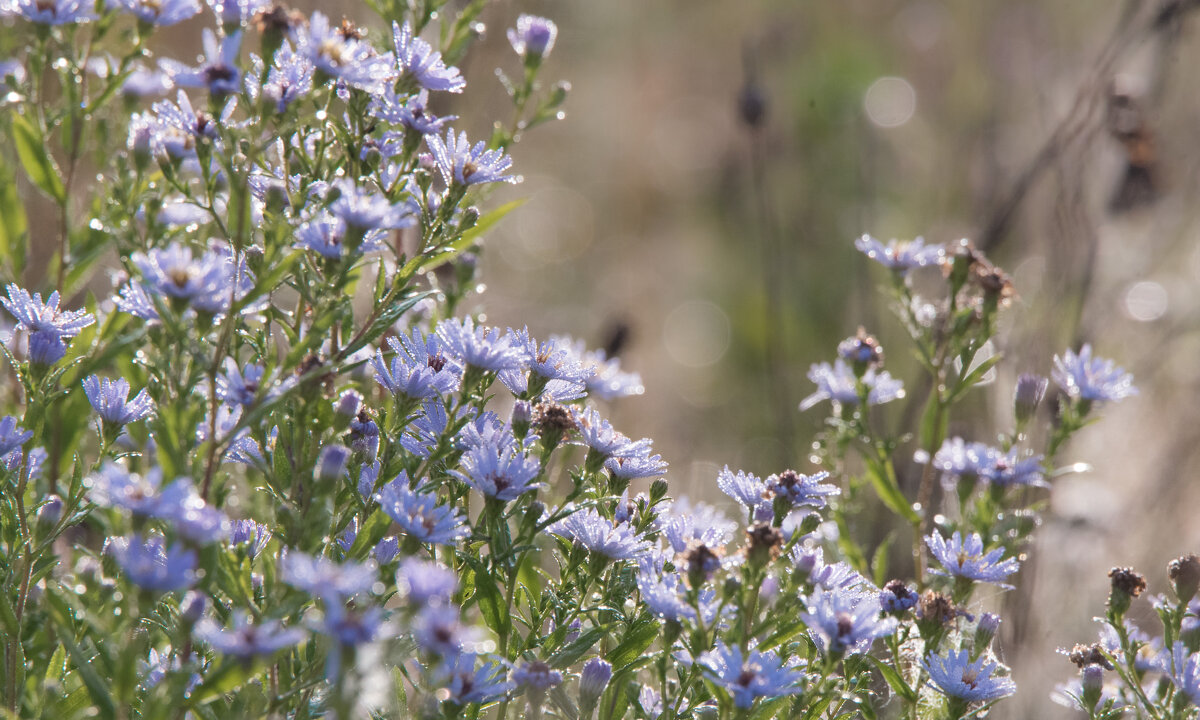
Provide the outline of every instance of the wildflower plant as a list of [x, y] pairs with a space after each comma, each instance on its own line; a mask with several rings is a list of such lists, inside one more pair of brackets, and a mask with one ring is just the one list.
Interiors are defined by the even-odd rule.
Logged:
[[[611, 402], [642, 394], [641, 378], [575, 339], [489, 325], [468, 312], [483, 235], [517, 204], [492, 206], [494, 188], [519, 182], [519, 141], [530, 128], [560, 117], [568, 85], [543, 86], [559, 30], [550, 19], [521, 14], [506, 35], [514, 53], [498, 76], [513, 103], [513, 120], [480, 137], [467, 134], [467, 81], [459, 68], [476, 35], [483, 4], [371, 2], [380, 22], [369, 26], [253, 0], [120, 0], [94, 5], [16, 1], [0, 4], [0, 19], [24, 40], [8, 69], [0, 169], [0, 271], [6, 284], [8, 386], [0, 429], [0, 694], [9, 716], [54, 718], [395, 717], [645, 718], [878, 716], [967, 717], [1015, 690], [992, 645], [1000, 618], [981, 609], [975, 588], [1013, 583], [1062, 446], [1104, 404], [1133, 394], [1131, 377], [1085, 347], [1057, 358], [1053, 377], [1064, 393], [1054, 430], [1030, 433], [1047, 383], [1025, 378], [1017, 389], [1017, 426], [996, 445], [946, 435], [952, 410], [993, 369], [995, 320], [1014, 294], [1007, 276], [969, 245], [857, 243], [887, 270], [887, 285], [932, 388], [891, 376], [878, 341], [861, 330], [809, 374], [817, 388], [799, 406], [829, 412], [810, 467], [757, 474], [727, 467], [711, 481], [736, 513], [668, 494], [668, 465], [649, 439], [626, 435], [605, 417]], [[1104, 706], [1187, 707], [1199, 698], [1194, 561], [1180, 562], [1174, 604], [1164, 601], [1160, 691], [1113, 694]], [[912, 543], [911, 563], [888, 569], [890, 539], [868, 552], [851, 531], [872, 493], [902, 521], [897, 536]], [[200, 60], [153, 56], [157, 27], [202, 22]], [[1117, 642], [1098, 656], [1139, 681], [1138, 648], [1115, 599], [1109, 609]], [[907, 401], [923, 406], [913, 465], [907, 436], [880, 421], [881, 406]], [[39, 203], [56, 211], [53, 237], [31, 237], [26, 218]], [[918, 296], [912, 274], [942, 272], [940, 296]], [[33, 273], [32, 246], [50, 252], [46, 274]], [[16, 193], [17, 172], [38, 197]], [[1079, 697], [1095, 696], [1092, 670]], [[1141, 592], [1122, 574], [1125, 595]]]

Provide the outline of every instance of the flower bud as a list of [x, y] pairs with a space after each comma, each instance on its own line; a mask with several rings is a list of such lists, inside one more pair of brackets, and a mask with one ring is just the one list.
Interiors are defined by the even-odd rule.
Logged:
[[345, 418], [355, 418], [359, 412], [363, 402], [363, 396], [355, 390], [347, 390], [341, 394], [339, 398], [334, 404], [334, 409], [337, 414]]
[[612, 678], [612, 665], [598, 657], [594, 657], [585, 662], [582, 669], [579, 684], [581, 717], [590, 717], [600, 696]]
[[66, 347], [61, 338], [56, 332], [35, 332], [30, 335], [28, 345], [28, 355], [31, 365], [40, 366], [51, 366], [55, 364], [65, 356]]
[[977, 655], [982, 653], [991, 643], [1000, 625], [1001, 619], [998, 615], [988, 612], [984, 612], [980, 617], [976, 627], [974, 639], [974, 654]]
[[1018, 425], [1023, 425], [1033, 418], [1039, 405], [1044, 397], [1049, 381], [1044, 377], [1033, 374], [1023, 374], [1018, 377], [1014, 393], [1014, 411]]
[[399, 552], [399, 540], [395, 537], [386, 537], [379, 541], [373, 551], [374, 558], [379, 565], [386, 565], [393, 561]]
[[181, 619], [185, 624], [190, 625], [195, 624], [203, 615], [207, 607], [207, 597], [202, 593], [195, 590], [191, 590], [186, 593], [180, 602], [179, 613]]
[[47, 498], [46, 502], [38, 509], [37, 516], [37, 523], [39, 527], [48, 530], [58, 523], [61, 518], [64, 503], [61, 497], [55, 494], [51, 494]]
[[323, 448], [319, 457], [316, 472], [316, 479], [324, 481], [334, 481], [339, 479], [345, 474], [350, 454], [349, 449], [339, 444], [330, 444]]
[[668, 489], [668, 484], [666, 480], [662, 478], [658, 478], [651, 483], [650, 490], [650, 504], [656, 503], [666, 496]]
[[548, 55], [553, 48], [557, 33], [557, 26], [547, 18], [529, 15], [521, 15], [517, 21], [516, 28], [508, 30], [508, 38], [515, 51], [525, 59], [526, 63], [535, 65], [543, 58]]
[[1195, 596], [1200, 586], [1200, 557], [1194, 554], [1189, 554], [1171, 561], [1168, 565], [1168, 574], [1180, 603], [1186, 604]]
[[1096, 664], [1090, 664], [1082, 669], [1081, 674], [1082, 697], [1080, 698], [1085, 710], [1091, 713], [1099, 702], [1103, 692], [1103, 667]]
[[515, 436], [519, 439], [523, 439], [526, 435], [532, 421], [533, 411], [533, 406], [529, 401], [519, 400], [514, 403], [510, 418], [510, 423], [513, 429]]

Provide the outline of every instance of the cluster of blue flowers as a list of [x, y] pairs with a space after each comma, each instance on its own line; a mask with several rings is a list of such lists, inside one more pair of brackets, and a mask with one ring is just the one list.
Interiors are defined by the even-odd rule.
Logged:
[[[281, 717], [839, 717], [900, 700], [909, 714], [966, 718], [1016, 690], [993, 645], [1001, 619], [973, 596], [980, 583], [1010, 589], [1059, 449], [1102, 405], [1134, 394], [1131, 376], [1085, 347], [1054, 359], [1055, 422], [1040, 416], [1049, 380], [1024, 375], [1015, 391], [1016, 427], [995, 446], [945, 435], [950, 411], [999, 359], [984, 352], [1013, 290], [1007, 276], [972, 247], [857, 240], [858, 249], [885, 266], [898, 311], [934, 388], [922, 399], [884, 368], [880, 343], [861, 329], [808, 374], [816, 387], [799, 408], [830, 408], [810, 468], [761, 475], [724, 467], [705, 494], [725, 494], [724, 508], [668, 493], [667, 464], [647, 438], [622, 434], [608, 418], [612, 402], [643, 394], [640, 376], [576, 338], [492, 326], [469, 312], [482, 233], [513, 206], [480, 213], [492, 190], [519, 181], [510, 152], [528, 129], [559, 116], [567, 86], [542, 87], [541, 75], [558, 36], [552, 20], [521, 14], [506, 33], [518, 74], [498, 73], [516, 118], [475, 142], [454, 125], [466, 114], [463, 55], [481, 33], [481, 3], [375, 3], [380, 29], [256, 0], [176, 0], [0, 0], [0, 21], [31, 39], [0, 69], [14, 112], [5, 127], [26, 180], [62, 212], [49, 273], [35, 281], [26, 260], [22, 198], [1, 192], [7, 286], [4, 354], [14, 380], [0, 424], [0, 693], [11, 716], [64, 718]], [[1168, 677], [1159, 701], [1196, 703], [1200, 684], [1192, 565], [1174, 572], [1179, 601], [1161, 611], [1179, 622], [1143, 667], [1139, 650], [1154, 645], [1123, 624], [1084, 669], [1083, 690], [1063, 692], [1087, 707], [1099, 664]], [[911, 560], [858, 544], [859, 512], [874, 502], [894, 512], [913, 543]], [[191, 61], [151, 55], [157, 27], [200, 21], [203, 55]], [[912, 447], [885, 423], [886, 406], [906, 400], [923, 403], [928, 421]], [[945, 293], [931, 300], [916, 295], [914, 274], [941, 272]], [[102, 179], [88, 186], [75, 173], [92, 164]], [[1125, 691], [1106, 706], [1140, 701]]]

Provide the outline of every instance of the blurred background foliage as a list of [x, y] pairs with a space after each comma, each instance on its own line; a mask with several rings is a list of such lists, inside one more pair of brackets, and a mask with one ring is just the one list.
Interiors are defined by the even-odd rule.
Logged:
[[[625, 367], [642, 373], [647, 393], [610, 409], [615, 426], [634, 437], [649, 435], [670, 466], [672, 493], [728, 505], [714, 485], [722, 464], [764, 475], [789, 467], [811, 472], [811, 444], [821, 429], [821, 408], [799, 414], [810, 364], [834, 359], [836, 343], [863, 325], [883, 341], [889, 370], [909, 384], [909, 401], [889, 405], [881, 423], [912, 429], [924, 394], [911, 353], [878, 288], [882, 271], [853, 249], [860, 234], [947, 242], [969, 237], [1013, 276], [1019, 297], [1005, 315], [998, 350], [1006, 356], [997, 379], [951, 427], [951, 434], [989, 442], [1010, 426], [1012, 387], [1019, 372], [1049, 373], [1052, 354], [1087, 341], [1134, 373], [1142, 394], [1108, 410], [1102, 423], [1083, 432], [1064, 456], [1091, 466], [1057, 479], [1017, 591], [990, 600], [1002, 608], [1001, 646], [1021, 691], [993, 713], [1003, 717], [1051, 717], [1048, 692], [1075, 670], [1055, 649], [1094, 638], [1112, 565], [1134, 565], [1162, 592], [1167, 560], [1200, 549], [1195, 472], [1200, 466], [1200, 251], [1196, 210], [1200, 179], [1199, 2], [1154, 0], [1101, 3], [1092, 0], [844, 1], [750, 0], [507, 0], [490, 3], [482, 16], [480, 46], [463, 69], [473, 90], [462, 98], [438, 97], [434, 112], [507, 120], [510, 110], [494, 68], [519, 69], [502, 31], [523, 11], [557, 21], [560, 35], [542, 79], [571, 81], [566, 120], [539, 128], [511, 151], [525, 183], [496, 191], [487, 204], [526, 199], [488, 238], [478, 277], [487, 290], [474, 305], [493, 325], [527, 325], [537, 337], [566, 332], [618, 351]], [[185, 60], [198, 51], [196, 26], [207, 18], [168, 29], [158, 53]], [[350, 14], [371, 26], [364, 7], [299, 1], [297, 9]], [[30, 208], [31, 237], [54, 237], [51, 214]], [[858, 528], [876, 543], [884, 538], [867, 506]], [[904, 575], [908, 538], [896, 538], [895, 574]], [[900, 479], [915, 496], [916, 473], [903, 458]], [[1142, 617], [1148, 629], [1158, 628], [1145, 602]], [[463, 126], [472, 138], [491, 128]], [[491, 113], [460, 104], [488, 102]]]

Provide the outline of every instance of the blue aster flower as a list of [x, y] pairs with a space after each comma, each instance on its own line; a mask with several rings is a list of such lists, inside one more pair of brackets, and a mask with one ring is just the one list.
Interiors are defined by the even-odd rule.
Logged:
[[813, 475], [805, 475], [789, 469], [781, 473], [769, 476], [765, 481], [766, 490], [774, 497], [783, 498], [793, 507], [805, 507], [822, 508], [826, 506], [828, 497], [840, 494], [840, 489], [833, 485], [821, 482], [830, 476], [828, 472], [819, 472]]
[[512, 159], [501, 149], [488, 149], [487, 144], [481, 140], [471, 147], [465, 132], [460, 132], [456, 138], [453, 129], [449, 129], [444, 140], [438, 135], [426, 136], [426, 141], [432, 153], [439, 170], [447, 186], [463, 186], [496, 182], [516, 183], [522, 181], [519, 176], [503, 174], [512, 166]]
[[344, 221], [348, 227], [361, 230], [396, 229], [415, 225], [420, 208], [411, 200], [394, 204], [381, 194], [359, 186], [348, 179], [333, 182], [333, 187], [339, 194], [329, 206], [329, 211]]
[[952, 650], [945, 657], [929, 655], [921, 665], [929, 675], [932, 681], [931, 685], [950, 698], [966, 702], [987, 702], [1011, 695], [1016, 692], [1016, 684], [1009, 678], [994, 674], [1002, 665], [990, 662], [982, 655], [972, 663], [968, 649]]
[[727, 495], [752, 512], [758, 507], [771, 502], [766, 483], [760, 477], [740, 471], [734, 473], [726, 465], [718, 475], [717, 482], [718, 488]]
[[307, 57], [294, 51], [291, 43], [285, 40], [276, 52], [271, 66], [267, 71], [267, 77], [261, 88], [262, 96], [272, 101], [277, 112], [282, 113], [297, 100], [310, 94], [313, 87], [313, 79], [316, 68]]
[[508, 40], [517, 54], [527, 60], [534, 58], [541, 59], [548, 55], [553, 48], [557, 33], [557, 27], [552, 21], [544, 17], [522, 14], [518, 18], [515, 28], [509, 29], [507, 33]]
[[341, 533], [335, 539], [336, 544], [345, 552], [350, 550], [358, 536], [359, 524], [358, 517], [355, 516]]
[[915, 268], [939, 265], [946, 256], [946, 249], [940, 245], [926, 245], [924, 239], [919, 237], [910, 242], [892, 240], [886, 244], [868, 235], [864, 235], [855, 240], [855, 247], [869, 258], [898, 273], [903, 274]]
[[535, 396], [540, 396], [549, 383], [555, 381], [571, 386], [577, 397], [582, 397], [585, 391], [585, 382], [595, 370], [583, 366], [571, 351], [559, 347], [555, 338], [539, 343], [531, 336], [527, 328], [516, 330], [509, 328], [509, 335], [512, 346], [523, 354], [523, 368], [500, 372], [499, 378], [515, 394], [521, 394], [533, 387]]
[[514, 689], [515, 684], [506, 680], [503, 666], [494, 662], [486, 662], [476, 667], [478, 656], [472, 653], [462, 653], [449, 660], [435, 672], [436, 682], [449, 693], [445, 701], [457, 705], [464, 705], [472, 703], [488, 703], [505, 697]]
[[165, 489], [160, 497], [160, 502], [151, 515], [167, 522], [174, 532], [194, 545], [206, 545], [226, 539], [229, 533], [229, 521], [222, 512], [206, 504], [196, 491], [190, 480], [181, 477]]
[[32, 22], [44, 25], [60, 25], [86, 22], [96, 18], [92, 10], [95, 4], [81, 0], [12, 0], [0, 5], [0, 15], [19, 15]]
[[389, 345], [395, 353], [388, 364], [379, 350], [371, 361], [371, 366], [375, 371], [375, 380], [394, 396], [403, 396], [413, 399], [430, 399], [456, 390], [459, 383], [460, 370], [453, 364], [448, 362], [436, 334], [426, 335], [418, 328], [414, 327], [409, 334], [389, 339]]
[[0, 421], [0, 456], [5, 456], [17, 451], [31, 438], [33, 433], [25, 430], [18, 425], [18, 419], [13, 416], [4, 416]]
[[377, 564], [381, 566], [386, 566], [398, 557], [400, 547], [398, 538], [394, 537], [385, 537], [378, 542], [372, 551], [372, 556]]
[[617, 560], [635, 560], [649, 551], [650, 543], [638, 535], [636, 529], [628, 523], [615, 524], [597, 513], [594, 509], [588, 508], [575, 512], [546, 528], [551, 533], [578, 543], [592, 552]]
[[579, 438], [585, 445], [600, 456], [606, 458], [619, 453], [629, 446], [632, 442], [628, 437], [614, 429], [610, 422], [602, 417], [594, 408], [588, 407], [576, 414], [576, 422]]
[[415, 558], [407, 558], [401, 564], [396, 576], [397, 587], [402, 595], [411, 603], [421, 606], [431, 604], [448, 604], [458, 588], [457, 574], [439, 563], [425, 561]]
[[804, 675], [800, 670], [785, 666], [781, 658], [772, 650], [761, 651], [753, 646], [744, 654], [737, 645], [727, 646], [723, 640], [718, 640], [715, 648], [700, 655], [697, 662], [711, 681], [731, 693], [736, 708], [749, 709], [758, 698], [777, 698], [801, 692]]
[[117, 295], [112, 298], [117, 308], [122, 311], [144, 320], [158, 320], [159, 316], [153, 301], [143, 285], [135, 282], [128, 282], [120, 288]]
[[223, 403], [233, 406], [250, 407], [260, 400], [265, 402], [278, 396], [293, 386], [296, 380], [289, 378], [278, 384], [273, 383], [272, 378], [261, 365], [251, 363], [241, 366], [232, 357], [227, 357], [223, 364], [223, 370], [216, 378], [217, 398]]
[[924, 539], [932, 554], [945, 569], [945, 571], [931, 570], [935, 574], [997, 584], [1002, 587], [1012, 588], [1002, 581], [1019, 569], [1019, 561], [1013, 558], [1003, 559], [1004, 548], [997, 548], [985, 553], [982, 537], [978, 534], [973, 534], [964, 539], [960, 533], [956, 531], [948, 541], [939, 532], [935, 531]]
[[[857, 378], [851, 368], [843, 359], [838, 358], [833, 365], [826, 363], [817, 363], [812, 366], [808, 374], [809, 379], [817, 385], [818, 390], [803, 400], [800, 405], [801, 411], [806, 410], [825, 400], [829, 400], [842, 405], [855, 406], [859, 401]], [[867, 401], [869, 405], [883, 404], [904, 397], [903, 383], [899, 380], [895, 379], [886, 371], [877, 371], [873, 367], [864, 373], [861, 381], [868, 391]]]
[[230, 307], [231, 295], [236, 294], [240, 295], [249, 290], [252, 282], [244, 268], [235, 263], [227, 250], [209, 250], [197, 259], [186, 246], [175, 243], [164, 249], [154, 248], [147, 253], [135, 252], [130, 259], [141, 272], [147, 291], [189, 304], [197, 310], [212, 313], [224, 312]]
[[379, 55], [369, 43], [356, 37], [352, 34], [343, 33], [340, 27], [331, 24], [322, 12], [314, 12], [307, 27], [296, 30], [296, 52], [304, 56], [317, 68], [329, 76], [343, 81], [348, 85], [373, 94], [380, 92], [386, 83], [395, 77], [395, 72], [390, 61], [384, 56]]
[[[678, 572], [664, 572], [662, 563], [654, 558], [652, 552], [650, 556], [643, 556], [639, 561], [639, 569], [635, 577], [641, 599], [651, 613], [663, 620], [679, 622], [696, 620], [697, 613], [688, 600], [689, 589]], [[705, 624], [711, 624], [716, 618], [720, 602], [712, 588], [700, 589], [697, 599]]]
[[84, 392], [92, 406], [104, 422], [116, 425], [123, 425], [146, 418], [154, 411], [154, 404], [144, 388], [132, 399], [128, 398], [130, 386], [127, 380], [120, 378], [116, 380], [102, 379], [96, 375], [91, 375], [83, 381]]
[[682, 553], [694, 542], [698, 542], [710, 548], [718, 548], [723, 547], [732, 540], [737, 524], [728, 518], [716, 508], [705, 503], [693, 503], [685, 497], [680, 497], [671, 502], [664, 508], [658, 510], [655, 526], [667, 540], [674, 552]]
[[[296, 242], [295, 247], [312, 250], [325, 257], [333, 259], [340, 259], [345, 251], [345, 243], [349, 229], [345, 219], [328, 213], [318, 213], [300, 225], [295, 232]], [[372, 230], [365, 233], [354, 251], [356, 255], [382, 251], [384, 247], [380, 241], [382, 236], [380, 232]]]
[[840, 590], [821, 590], [807, 600], [807, 612], [801, 614], [801, 618], [807, 625], [815, 640], [825, 651], [835, 655], [846, 653], [857, 654], [867, 652], [875, 638], [891, 635], [897, 626], [895, 618], [881, 618], [881, 607], [877, 597]]
[[451, 545], [468, 533], [464, 519], [452, 506], [438, 505], [436, 495], [411, 490], [407, 473], [402, 471], [398, 477], [380, 490], [376, 497], [382, 510], [390, 517], [409, 535], [424, 543]]
[[448, 358], [461, 366], [470, 366], [489, 371], [498, 371], [517, 368], [521, 366], [523, 358], [519, 350], [512, 347], [511, 339], [498, 328], [483, 326], [476, 326], [472, 317], [460, 318], [447, 318], [437, 324], [436, 333]]
[[1167, 676], [1175, 686], [1193, 705], [1200, 706], [1200, 653], [1190, 653], [1182, 642], [1176, 641], [1168, 655], [1166, 653], [1159, 667]]
[[446, 409], [439, 399], [431, 399], [422, 404], [422, 410], [406, 426], [400, 440], [401, 447], [418, 458], [427, 459], [438, 446], [448, 425], [449, 419]]
[[605, 461], [604, 466], [615, 478], [632, 479], [664, 476], [668, 467], [668, 463], [662, 460], [661, 455], [652, 453], [651, 440], [646, 438], [630, 443], [617, 454], [612, 455]]
[[526, 662], [515, 668], [511, 675], [511, 679], [518, 687], [539, 692], [544, 692], [561, 684], [563, 678], [561, 672], [554, 670], [544, 662], [540, 661]]
[[[328, 607], [322, 621], [317, 627], [319, 631], [335, 640], [341, 646], [355, 647], [374, 640], [383, 625], [383, 614], [381, 608], [371, 606], [362, 611], [346, 609], [343, 605], [333, 604]], [[335, 662], [331, 656], [330, 661]]]
[[158, 26], [167, 26], [175, 24], [192, 17], [200, 12], [200, 6], [197, 0], [107, 0], [107, 7], [133, 14], [139, 21]]
[[525, 493], [541, 488], [542, 484], [533, 482], [541, 470], [541, 464], [537, 458], [527, 456], [515, 442], [507, 441], [505, 436], [497, 436], [491, 441], [472, 446], [464, 454], [460, 462], [461, 470], [451, 470], [451, 474], [485, 496], [506, 502], [513, 500]]
[[266, 620], [254, 625], [247, 619], [244, 613], [235, 612], [232, 628], [226, 629], [211, 619], [204, 619], [197, 626], [195, 632], [196, 637], [221, 654], [243, 659], [271, 656], [280, 650], [293, 646], [304, 640], [307, 634], [304, 630], [297, 628], [286, 628], [277, 620]]
[[56, 290], [43, 302], [40, 293], [31, 294], [13, 283], [6, 287], [8, 298], [0, 298], [0, 303], [18, 320], [18, 328], [27, 331], [32, 336], [39, 336], [61, 340], [74, 337], [85, 328], [93, 324], [95, 320], [94, 316], [83, 310], [75, 311], [59, 310], [60, 295]]
[[1072, 397], [1088, 401], [1102, 402], [1119, 400], [1137, 394], [1132, 375], [1119, 367], [1111, 360], [1094, 357], [1090, 344], [1084, 344], [1077, 354], [1069, 349], [1061, 356], [1055, 356], [1052, 378], [1060, 387]]
[[463, 623], [458, 608], [444, 604], [425, 605], [415, 615], [412, 622], [412, 636], [421, 649], [445, 658], [449, 658], [465, 651], [469, 652], [481, 638], [481, 634], [477, 629]]
[[313, 556], [294, 550], [288, 550], [279, 561], [280, 578], [287, 584], [321, 598], [329, 604], [337, 604], [356, 594], [369, 591], [378, 579], [375, 565], [350, 562], [339, 564], [325, 558]]
[[645, 389], [638, 373], [626, 372], [621, 369], [619, 358], [608, 358], [604, 350], [588, 350], [584, 342], [567, 336], [550, 336], [558, 347], [571, 353], [582, 367], [591, 373], [585, 380], [585, 388], [589, 396], [608, 401], [624, 397], [643, 394]]
[[244, 546], [247, 554], [252, 560], [261, 553], [273, 535], [268, 526], [256, 522], [250, 519], [233, 520], [230, 525], [229, 542], [233, 547]]
[[196, 552], [176, 544], [166, 547], [161, 537], [142, 538], [141, 534], [134, 534], [129, 537], [113, 539], [106, 547], [106, 551], [111, 553], [129, 580], [140, 587], [150, 590], [165, 592], [180, 590], [190, 586], [194, 580], [197, 563]]
[[415, 94], [402, 97], [396, 94], [393, 88], [387, 87], [383, 94], [373, 98], [369, 109], [370, 115], [395, 125], [400, 125], [421, 135], [437, 135], [444, 131], [448, 123], [459, 118], [453, 115], [437, 117], [428, 110], [429, 94], [424, 88]]
[[211, 29], [204, 27], [202, 36], [203, 60], [200, 65], [194, 67], [166, 58], [160, 60], [160, 65], [176, 86], [192, 88], [205, 88], [213, 95], [226, 95], [238, 92], [241, 86], [241, 72], [238, 66], [242, 33], [237, 31], [219, 39]]
[[982, 443], [973, 442], [968, 443], [959, 438], [952, 438], [945, 441], [932, 460], [934, 467], [945, 475], [952, 478], [979, 479], [1001, 486], [1017, 485], [1046, 486], [1041, 469], [1042, 456], [1038, 455], [1021, 458], [1015, 448], [1006, 453]]
[[812, 547], [802, 544], [797, 546], [788, 554], [795, 568], [803, 575], [806, 583], [820, 590], [836, 591], [853, 596], [878, 593], [870, 581], [851, 567], [848, 563], [841, 561], [825, 563], [823, 549], [819, 547]]
[[424, 89], [457, 93], [464, 89], [466, 82], [456, 67], [445, 65], [440, 52], [435, 51], [428, 43], [413, 34], [411, 25], [406, 21], [403, 26], [393, 22], [393, 36], [396, 64], [401, 75], [412, 76]]

